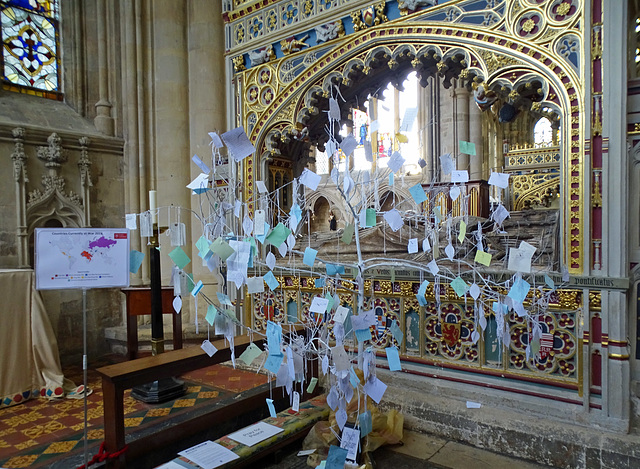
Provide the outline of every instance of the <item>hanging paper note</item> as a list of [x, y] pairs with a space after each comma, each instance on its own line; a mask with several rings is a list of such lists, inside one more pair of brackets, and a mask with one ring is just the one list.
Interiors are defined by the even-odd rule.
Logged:
[[267, 236], [265, 240], [274, 246], [278, 247], [282, 245], [282, 244], [291, 233], [291, 231], [286, 226], [279, 222]]
[[391, 371], [401, 371], [402, 369], [399, 356], [398, 348], [394, 346], [392, 347], [388, 347], [385, 349], [387, 357], [389, 369]]
[[341, 240], [348, 245], [350, 245], [352, 241], [355, 230], [355, 226], [353, 223], [349, 223], [345, 228]]
[[176, 266], [182, 270], [185, 266], [191, 262], [190, 258], [187, 255], [182, 249], [181, 247], [177, 247], [172, 251], [168, 255], [172, 260]]
[[461, 190], [459, 186], [454, 186], [450, 188], [449, 192], [450, 198], [454, 201], [460, 196], [461, 192]]
[[374, 227], [376, 224], [376, 213], [375, 209], [371, 208], [367, 208], [366, 211], [366, 226], [369, 227]]
[[273, 291], [278, 288], [280, 284], [273, 274], [273, 272], [269, 271], [264, 276], [264, 280], [269, 288]]
[[384, 218], [387, 222], [392, 230], [395, 232], [401, 229], [404, 223], [401, 216], [399, 212], [394, 208], [384, 214]]
[[136, 230], [137, 228], [137, 218], [136, 214], [126, 214], [125, 216], [126, 224], [126, 228], [132, 230]]
[[536, 250], [537, 249], [533, 246], [523, 241], [520, 244], [519, 248], [510, 248], [509, 251], [508, 269], [511, 270], [526, 273], [531, 273], [531, 265], [532, 257]]
[[520, 303], [524, 302], [527, 295], [530, 290], [531, 286], [528, 282], [521, 278], [518, 278], [514, 283], [511, 288], [507, 296], [511, 298], [516, 302]]
[[270, 416], [270, 417], [274, 418], [278, 417], [277, 416], [273, 402], [273, 400], [268, 398], [267, 397], [266, 402], [269, 410]]
[[197, 295], [203, 287], [203, 283], [200, 279], [197, 284], [194, 287], [191, 292], [191, 295], [194, 297], [198, 296]]
[[467, 170], [453, 170], [451, 173], [451, 182], [456, 183], [467, 183], [469, 180], [469, 175]]
[[364, 390], [366, 394], [378, 404], [379, 404], [388, 386], [376, 377], [372, 377], [372, 378], [368, 380], [364, 386]]
[[175, 296], [173, 301], [172, 304], [173, 307], [176, 314], [180, 314], [182, 306], [182, 298], [179, 296]]
[[249, 295], [250, 294], [260, 293], [264, 292], [264, 280], [262, 276], [256, 277], [247, 278], [246, 281]]
[[547, 286], [552, 289], [555, 289], [555, 284], [553, 280], [546, 274], [545, 273], [544, 279]]
[[509, 173], [503, 173], [491, 172], [491, 174], [488, 183], [489, 185], [493, 185], [503, 189], [507, 189], [509, 182]]
[[314, 249], [308, 246], [305, 250], [303, 259], [303, 263], [309, 267], [313, 267], [317, 253], [317, 250]]
[[211, 145], [212, 143], [215, 148], [221, 148], [223, 147], [223, 143], [219, 135], [215, 132], [209, 132], [208, 134], [212, 140]]
[[318, 381], [318, 378], [314, 377], [312, 377], [307, 388], [306, 392], [310, 394], [311, 393], [314, 391]]
[[216, 292], [217, 300], [218, 298], [219, 303], [225, 305], [232, 306], [232, 304], [228, 295], [224, 293], [220, 292]]
[[475, 262], [486, 266], [490, 266], [492, 255], [486, 252], [477, 249], [475, 257]]
[[469, 289], [469, 293], [474, 300], [476, 300], [480, 295], [481, 291], [479, 287], [476, 283], [473, 283], [470, 287]]
[[208, 305], [207, 312], [205, 318], [205, 320], [210, 324], [208, 325], [213, 326], [215, 321], [216, 315], [217, 317], [218, 312], [214, 305]]
[[427, 268], [431, 273], [431, 274], [435, 276], [439, 271], [440, 270], [439, 267], [434, 259], [427, 264]]
[[467, 225], [462, 219], [460, 222], [459, 228], [459, 232], [458, 239], [459, 243], [463, 243], [464, 239], [466, 235]]
[[330, 292], [328, 292], [325, 294], [325, 298], [327, 301], [327, 311], [332, 311], [334, 303], [334, 299]]
[[506, 209], [501, 203], [500, 205], [494, 209], [491, 215], [491, 219], [493, 219], [493, 221], [499, 225], [502, 225], [505, 219], [510, 216], [508, 211]]
[[348, 136], [344, 138], [340, 145], [340, 148], [346, 156], [350, 156], [358, 146], [358, 141], [352, 136], [354, 135], [348, 135]]
[[279, 354], [280, 352], [282, 341], [282, 326], [279, 324], [272, 321], [267, 321], [267, 328], [266, 332], [267, 338], [267, 342], [270, 354]]
[[408, 248], [408, 253], [412, 254], [418, 252], [418, 239], [416, 238], [412, 238], [408, 240], [407, 250]]
[[211, 357], [218, 351], [217, 349], [209, 340], [205, 339], [202, 344], [201, 347], [209, 357]]
[[454, 169], [454, 164], [450, 153], [445, 154], [439, 157], [441, 165], [441, 170], [443, 175], [447, 175], [451, 174]]
[[257, 180], [256, 182], [256, 186], [260, 194], [267, 194], [268, 192], [268, 190], [264, 182], [260, 180]]
[[358, 416], [359, 425], [360, 427], [360, 435], [363, 439], [367, 435], [372, 431], [372, 417], [370, 411], [366, 411]]
[[328, 276], [334, 276], [338, 274], [343, 275], [345, 274], [345, 267], [341, 265], [330, 264], [326, 264], [326, 271]]
[[299, 178], [300, 183], [314, 191], [316, 190], [321, 180], [321, 176], [315, 173], [309, 169], [305, 168]]
[[264, 368], [274, 374], [277, 374], [283, 361], [284, 356], [281, 354], [275, 354], [269, 353], [266, 362], [265, 360]]
[[235, 253], [235, 251], [222, 237], [218, 237], [210, 246], [209, 248], [211, 251], [219, 256], [221, 260], [227, 260], [231, 255]]
[[275, 267], [276, 261], [276, 259], [272, 252], [269, 252], [266, 257], [265, 261], [269, 269], [271, 270]]
[[171, 246], [181, 246], [185, 244], [186, 236], [186, 229], [184, 223], [174, 223], [170, 225], [170, 230]]
[[368, 328], [365, 329], [359, 329], [355, 330], [355, 335], [358, 341], [358, 342], [363, 343], [372, 339], [371, 330]]
[[459, 141], [459, 147], [460, 153], [463, 153], [469, 155], [476, 155], [476, 148], [474, 143], [465, 141]]
[[243, 361], [246, 365], [251, 365], [256, 358], [261, 355], [262, 352], [258, 346], [256, 346], [252, 341], [245, 350], [238, 358]]
[[206, 173], [202, 173], [191, 181], [186, 187], [192, 190], [194, 194], [199, 194], [205, 192], [209, 190], [209, 175]]
[[205, 237], [201, 236], [196, 242], [195, 244], [199, 251], [199, 256], [203, 258], [204, 258], [207, 253], [209, 250], [210, 243]]
[[243, 127], [239, 127], [223, 133], [221, 137], [235, 161], [238, 162], [242, 160], [256, 151], [255, 148], [244, 131]]
[[399, 132], [395, 134], [395, 136], [396, 140], [400, 143], [406, 143], [408, 142], [408, 138], [407, 136]]
[[469, 287], [467, 283], [459, 276], [458, 276], [451, 282], [451, 286], [459, 297], [463, 297], [466, 293]]
[[431, 246], [429, 242], [428, 238], [425, 238], [422, 244], [423, 252], [427, 252], [431, 251]]
[[402, 121], [402, 123], [400, 127], [400, 131], [410, 132], [412, 128], [418, 112], [418, 107], [410, 108], [405, 109], [404, 115]]
[[409, 189], [409, 191], [413, 198], [416, 203], [419, 204], [427, 201], [427, 197], [425, 192], [421, 184], [416, 184]]
[[145, 254], [136, 250], [130, 250], [130, 262], [129, 269], [131, 274], [136, 274], [140, 267], [145, 256]]
[[445, 253], [450, 261], [454, 259], [455, 251], [455, 250], [452, 244], [450, 242], [445, 249]]
[[404, 335], [400, 327], [399, 326], [397, 321], [393, 321], [392, 325], [390, 330], [393, 338], [394, 338], [398, 345], [399, 346], [403, 345], [402, 344]]
[[349, 312], [349, 309], [343, 306], [338, 306], [334, 314], [333, 318], [335, 323], [340, 323], [340, 324], [344, 323], [345, 320]]
[[327, 311], [328, 301], [326, 298], [317, 297], [313, 297], [312, 303], [309, 309], [310, 312], [318, 313], [319, 314], [323, 314]]
[[348, 450], [331, 444], [328, 455], [326, 460], [325, 469], [344, 469], [345, 464], [348, 453]]
[[210, 168], [196, 155], [192, 156], [192, 161], [199, 167], [202, 172], [207, 174], [210, 172]]
[[405, 160], [399, 152], [394, 152], [390, 158], [389, 159], [387, 163], [388, 168], [394, 173], [398, 171], [402, 166], [404, 164]]

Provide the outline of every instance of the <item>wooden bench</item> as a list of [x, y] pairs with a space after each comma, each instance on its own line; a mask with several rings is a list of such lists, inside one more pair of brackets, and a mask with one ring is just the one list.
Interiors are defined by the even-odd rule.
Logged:
[[[326, 402], [326, 395], [321, 395], [301, 403], [298, 412], [294, 412], [291, 408], [278, 413], [276, 417], [269, 417], [261, 420], [266, 423], [283, 429], [283, 431], [252, 446], [247, 446], [231, 439], [228, 435], [214, 441], [235, 453], [239, 458], [216, 468], [220, 469], [241, 468], [252, 464], [270, 454], [277, 451], [306, 436], [317, 421], [328, 419], [330, 410]], [[172, 460], [182, 466], [195, 469], [203, 469], [185, 457], [179, 457]]]
[[[231, 360], [231, 351], [227, 342], [222, 339], [211, 342], [218, 350], [211, 358], [199, 347], [190, 347], [103, 367], [97, 370], [102, 378], [102, 383], [104, 410], [104, 427], [105, 441], [104, 450], [109, 454], [118, 452], [125, 447], [124, 398], [124, 391], [143, 384], [178, 375]], [[133, 460], [147, 453], [164, 447], [177, 439], [197, 434], [218, 422], [228, 420], [235, 416], [266, 406], [265, 398], [270, 397], [270, 390], [256, 389], [240, 393], [232, 403], [186, 421], [160, 429], [152, 434], [128, 442], [128, 450], [117, 458], [107, 460], [107, 468], [125, 468], [127, 460]], [[239, 357], [251, 342], [247, 335], [235, 336], [235, 356]], [[312, 376], [318, 376], [317, 360], [310, 360], [306, 368], [312, 371]], [[306, 334], [304, 325], [291, 326], [290, 333]], [[254, 343], [261, 349], [266, 339], [255, 339]], [[312, 396], [305, 392], [301, 397], [304, 401]], [[286, 333], [288, 326], [282, 326]]]

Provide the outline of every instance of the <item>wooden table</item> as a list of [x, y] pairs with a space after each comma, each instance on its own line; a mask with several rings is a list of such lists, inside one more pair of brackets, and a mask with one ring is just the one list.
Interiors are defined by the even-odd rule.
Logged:
[[[137, 316], [151, 315], [151, 292], [150, 287], [132, 287], [120, 289], [126, 295], [127, 352], [130, 360], [137, 358], [138, 346], [139, 346], [137, 326]], [[183, 345], [183, 339], [181, 315], [176, 313], [173, 307], [174, 291], [173, 287], [162, 287], [161, 293], [162, 297], [162, 314], [172, 314], [173, 332], [173, 349], [182, 349]]]

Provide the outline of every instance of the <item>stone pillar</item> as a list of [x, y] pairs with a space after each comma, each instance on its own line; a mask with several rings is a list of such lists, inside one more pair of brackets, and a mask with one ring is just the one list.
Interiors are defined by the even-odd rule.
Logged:
[[[148, 60], [152, 70], [152, 80], [144, 86], [152, 91], [149, 104], [153, 112], [153, 119], [143, 126], [149, 137], [148, 158], [150, 189], [156, 189], [160, 225], [167, 226], [177, 220], [177, 210], [170, 210], [170, 207], [191, 208], [190, 192], [185, 186], [191, 181], [190, 172], [192, 166], [189, 139], [190, 130], [189, 73], [187, 29], [187, 13], [189, 1], [185, 0], [145, 0], [148, 4], [149, 26], [148, 35], [153, 46]], [[171, 279], [173, 263], [167, 254], [173, 249], [167, 237], [160, 237], [161, 250], [162, 284], [167, 286]], [[186, 243], [182, 248], [193, 261], [185, 269], [194, 272], [199, 260], [198, 256], [192, 256], [190, 238], [190, 222], [195, 221], [191, 213], [186, 210], [180, 212], [180, 221], [186, 224]], [[186, 292], [182, 292], [183, 302], [183, 324], [189, 324], [191, 313], [187, 299], [191, 296]], [[200, 99], [206, 100], [206, 92], [201, 92]]]
[[454, 92], [455, 106], [455, 117], [454, 115], [456, 130], [454, 133], [454, 139], [453, 143], [454, 153], [458, 155], [457, 160], [457, 170], [469, 170], [470, 156], [459, 152], [459, 141], [469, 141], [469, 92], [462, 84], [460, 79]]
[[99, 100], [96, 104], [96, 116], [94, 120], [94, 124], [99, 131], [110, 136], [114, 136], [114, 121], [111, 115], [111, 104], [109, 100], [109, 76], [107, 50], [107, 18], [105, 0], [97, 0], [97, 18], [98, 72], [98, 82]]
[[26, 205], [27, 201], [26, 190], [26, 183], [28, 182], [27, 169], [27, 158], [24, 149], [24, 143], [25, 129], [20, 127], [12, 129], [12, 134], [14, 141], [14, 150], [11, 156], [13, 162], [16, 197], [16, 232], [18, 263], [18, 268], [29, 268], [28, 240], [28, 230], [26, 218]]
[[[602, 2], [604, 23], [602, 67], [606, 74], [603, 91], [603, 137], [609, 140], [608, 153], [603, 153], [602, 188], [603, 206], [608, 209], [602, 211], [602, 274], [612, 277], [625, 277], [629, 276], [628, 235], [629, 173], [627, 169], [629, 164], [626, 146], [626, 135], [627, 93], [626, 52], [627, 30], [619, 26], [627, 24], [627, 3]], [[607, 366], [603, 384], [603, 410], [613, 426], [622, 430], [629, 429], [630, 400], [629, 351], [626, 344], [629, 334], [628, 293], [602, 290], [602, 310], [605, 315], [609, 342]], [[585, 179], [590, 179], [588, 165], [585, 169]], [[589, 244], [589, 237], [584, 236], [585, 249]], [[582, 225], [582, 230], [588, 230], [588, 221]], [[589, 265], [584, 265], [585, 272], [589, 273]], [[584, 187], [590, 187], [588, 181]], [[616, 72], [608, 74], [609, 70]]]
[[[138, 58], [137, 49], [143, 46], [137, 42], [136, 32], [140, 25], [136, 18], [136, 10], [134, 4], [126, 0], [120, 0], [120, 11], [122, 16], [121, 41], [123, 46], [122, 59], [123, 66], [121, 71], [123, 112], [123, 131], [126, 143], [124, 149], [124, 175], [126, 183], [125, 188], [125, 213], [139, 213], [145, 209], [146, 203], [141, 201], [140, 194], [146, 187], [144, 178], [145, 174], [145, 164], [139, 148], [138, 120], [143, 113], [138, 101], [137, 75], [144, 72], [138, 69]], [[148, 263], [143, 262], [141, 271], [133, 277], [132, 284], [149, 284], [149, 274]], [[142, 251], [142, 244], [139, 236], [132, 236], [130, 242], [132, 249]]]
[[432, 130], [432, 91], [433, 86], [422, 87], [418, 84], [418, 112], [417, 116], [418, 124], [418, 130], [421, 140], [421, 144], [419, 149], [421, 158], [427, 163], [422, 170], [423, 175], [426, 176], [426, 181], [431, 181], [433, 177], [432, 152], [433, 139]]
[[[207, 165], [211, 166], [211, 152], [209, 132], [224, 133], [228, 128], [226, 121], [225, 68], [223, 44], [224, 44], [224, 26], [221, 14], [222, 9], [221, 0], [190, 0], [187, 7], [188, 87], [189, 155], [197, 154]], [[218, 287], [218, 281], [206, 266], [203, 267], [199, 257], [194, 255], [193, 275], [204, 282], [203, 293], [214, 298]], [[191, 216], [193, 223], [191, 244], [195, 243], [202, 233], [202, 225]], [[181, 192], [187, 196], [187, 207], [190, 203], [193, 210], [200, 211], [198, 196], [191, 197], [185, 190]], [[187, 167], [190, 171], [189, 177], [195, 178], [201, 171], [190, 161]], [[198, 307], [201, 324], [203, 316]], [[182, 159], [184, 165], [187, 159]]]
[[482, 130], [483, 126], [482, 122], [483, 118], [483, 114], [476, 104], [472, 94], [470, 94], [469, 103], [469, 137], [471, 142], [475, 144], [476, 154], [475, 156], [470, 156], [470, 180], [479, 180], [483, 176], [482, 171], [484, 160], [484, 139]]

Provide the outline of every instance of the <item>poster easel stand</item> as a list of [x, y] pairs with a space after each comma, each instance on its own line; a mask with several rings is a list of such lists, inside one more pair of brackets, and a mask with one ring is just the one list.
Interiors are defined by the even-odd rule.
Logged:
[[87, 351], [87, 288], [82, 288], [83, 320], [83, 390], [84, 412], [84, 431], [83, 435], [84, 447], [84, 466], [86, 469], [88, 462], [88, 421], [87, 417], [88, 413], [87, 393], [88, 368]]

